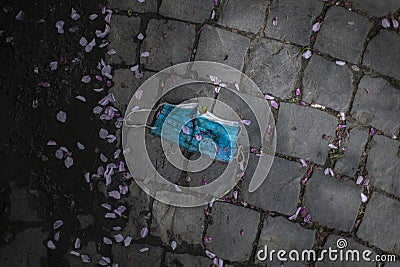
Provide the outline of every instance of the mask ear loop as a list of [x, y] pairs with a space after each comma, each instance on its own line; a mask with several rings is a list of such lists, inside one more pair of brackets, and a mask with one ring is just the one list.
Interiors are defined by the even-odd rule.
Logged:
[[[161, 106], [165, 104], [166, 103], [161, 103], [154, 109], [140, 109], [132, 111], [127, 115], [127, 119], [134, 113], [139, 112], [146, 112], [144, 111], [150, 112], [157, 111]], [[125, 126], [135, 128], [145, 127], [148, 128], [152, 130], [156, 128], [157, 127], [153, 127], [146, 124], [127, 124], [127, 120], [125, 120], [124, 121]]]

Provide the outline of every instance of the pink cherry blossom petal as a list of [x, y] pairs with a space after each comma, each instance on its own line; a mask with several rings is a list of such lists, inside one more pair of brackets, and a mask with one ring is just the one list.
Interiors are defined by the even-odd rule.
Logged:
[[149, 251], [149, 248], [148, 247], [144, 247], [140, 249], [139, 252], [143, 253], [144, 252]]
[[111, 212], [110, 213], [106, 213], [105, 216], [105, 218], [115, 219], [116, 218], [116, 214]]
[[309, 50], [306, 51], [302, 54], [303, 58], [308, 59], [312, 56], [312, 52]]
[[142, 52], [140, 55], [140, 57], [145, 58], [149, 57], [150, 55], [150, 53], [148, 52]]
[[65, 123], [66, 122], [66, 118], [67, 118], [66, 112], [62, 111], [59, 111], [56, 116], [56, 117], [59, 122]]
[[143, 90], [138, 90], [134, 93], [134, 97], [138, 100], [140, 100], [143, 94]]
[[140, 232], [140, 236], [143, 238], [147, 236], [149, 232], [148, 229], [148, 227], [143, 227]]
[[141, 33], [140, 32], [137, 36], [138, 41], [139, 40], [143, 40], [144, 39], [144, 35]]
[[58, 62], [56, 61], [52, 62], [50, 62], [49, 66], [52, 71], [56, 70], [58, 66]]
[[278, 101], [277, 103], [275, 100], [271, 100], [271, 105], [274, 109], [278, 109], [279, 107]]
[[73, 164], [74, 162], [72, 157], [67, 157], [64, 161], [64, 163], [66, 167], [67, 168], [71, 168], [69, 167], [73, 166]]
[[86, 38], [85, 37], [81, 37], [79, 43], [80, 45], [84, 47], [85, 46], [89, 43], [88, 42]]
[[55, 230], [59, 228], [64, 224], [62, 220], [56, 220], [53, 224], [53, 229]]
[[393, 17], [392, 22], [393, 26], [395, 29], [399, 28], [399, 22], [395, 19]]
[[128, 236], [126, 238], [125, 236], [124, 243], [125, 248], [126, 247], [130, 245], [132, 240], [132, 237]]
[[375, 129], [371, 127], [369, 133], [369, 134], [371, 137], [375, 135]]
[[241, 120], [241, 121], [244, 125], [249, 126], [251, 123], [251, 121], [249, 120]]
[[20, 21], [24, 20], [25, 14], [22, 10], [20, 11], [19, 12], [16, 16], [15, 19]]
[[107, 54], [110, 55], [114, 55], [118, 52], [114, 49], [111, 49], [107, 51]]
[[74, 247], [75, 249], [79, 249], [81, 245], [81, 241], [80, 238], [76, 238], [75, 242], [74, 243]]
[[47, 142], [47, 146], [55, 146], [56, 145], [56, 141], [52, 140], [50, 140]]
[[366, 195], [362, 193], [361, 194], [361, 199], [364, 204], [368, 199]]
[[90, 15], [89, 16], [90, 21], [91, 20], [95, 20], [98, 16], [97, 14], [92, 14]]
[[182, 128], [183, 133], [184, 133], [188, 135], [190, 134], [190, 130], [188, 126], [184, 125]]
[[272, 22], [273, 26], [277, 26], [278, 24], [278, 18], [276, 17], [275, 16], [272, 20]]
[[211, 259], [215, 258], [216, 254], [212, 252], [208, 251], [210, 250], [205, 250], [205, 252], [206, 256], [210, 258]]
[[80, 16], [74, 8], [72, 8], [71, 13], [71, 19], [75, 20], [75, 21], [79, 20]]
[[346, 64], [346, 62], [337, 60], [336, 62], [335, 60], [336, 65], [343, 66], [347, 65]]
[[110, 238], [106, 237], [103, 237], [103, 242], [108, 245], [112, 245], [113, 243], [113, 242]]
[[83, 102], [86, 102], [86, 98], [83, 96], [79, 95], [75, 97], [77, 99]]
[[264, 96], [264, 99], [269, 100], [274, 100], [275, 98], [274, 97], [267, 94]]
[[303, 167], [308, 167], [308, 166], [307, 162], [303, 159], [300, 159], [300, 161]]
[[90, 256], [86, 254], [82, 254], [81, 257], [82, 262], [85, 263], [90, 263], [91, 261], [90, 257], [88, 257]]
[[63, 28], [65, 23], [63, 22], [65, 21], [59, 20], [61, 21], [57, 21], [55, 25], [55, 27], [56, 27], [59, 34], [63, 34], [64, 32], [64, 28]]
[[387, 18], [383, 18], [385, 19], [382, 19], [381, 24], [383, 28], [389, 28], [390, 26], [390, 22]]
[[312, 28], [313, 32], [318, 32], [320, 29], [321, 23], [319, 22], [315, 22], [317, 23], [313, 24]]
[[195, 138], [199, 143], [203, 138], [201, 135], [197, 134], [196, 133]]
[[81, 80], [82, 82], [87, 84], [88, 83], [91, 81], [91, 77], [88, 75], [84, 75], [86, 76], [83, 76]]
[[51, 240], [50, 239], [47, 243], [47, 247], [52, 250], [55, 250], [56, 248], [56, 247], [53, 241]]
[[301, 92], [301, 91], [298, 87], [295, 91], [295, 95], [298, 96], [300, 96]]
[[177, 246], [177, 242], [174, 240], [173, 240], [170, 245], [173, 251], [175, 250]]
[[119, 199], [121, 198], [120, 192], [118, 191], [117, 191], [113, 190], [115, 191], [110, 191], [108, 194], [108, 196], [118, 200]]

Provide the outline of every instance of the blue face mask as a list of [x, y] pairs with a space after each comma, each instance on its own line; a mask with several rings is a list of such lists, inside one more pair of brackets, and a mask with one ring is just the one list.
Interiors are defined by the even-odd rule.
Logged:
[[[229, 163], [234, 157], [238, 132], [238, 123], [233, 121], [229, 121], [221, 119], [209, 112], [200, 114], [196, 103], [176, 105], [165, 103], [160, 111], [152, 128], [151, 133], [164, 139], [171, 142], [175, 142], [179, 139], [179, 146], [188, 151], [194, 153], [202, 153], [212, 157], [215, 155], [215, 160]], [[173, 135], [177, 128], [182, 129], [180, 130], [178, 139]]]

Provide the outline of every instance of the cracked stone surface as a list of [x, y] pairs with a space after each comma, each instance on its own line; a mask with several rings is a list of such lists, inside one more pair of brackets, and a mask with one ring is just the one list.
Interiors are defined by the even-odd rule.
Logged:
[[109, 4], [111, 8], [117, 8], [121, 10], [126, 10], [131, 9], [135, 12], [141, 13], [156, 12], [157, 10], [157, 0], [148, 0], [141, 2], [137, 1], [125, 0], [109, 0]]
[[311, 214], [311, 220], [317, 222], [321, 225], [342, 230], [343, 231], [350, 231], [354, 225], [361, 202], [361, 190], [357, 187], [353, 181], [345, 180], [338, 180], [333, 177], [324, 175], [322, 171], [315, 171], [307, 184], [304, 197], [304, 205]]
[[310, 60], [305, 70], [303, 80], [303, 100], [307, 102], [311, 102], [313, 101], [324, 106], [332, 108], [339, 111], [343, 111], [347, 110], [350, 103], [350, 99], [352, 94], [352, 75], [347, 66], [340, 66], [332, 62], [324, 60], [323, 58], [315, 55]]
[[400, 205], [398, 201], [384, 196], [378, 193], [374, 193], [368, 203], [363, 220], [357, 233], [357, 236], [381, 248], [386, 251], [390, 251], [400, 256], [399, 242], [400, 244], [400, 234], [397, 230], [400, 225], [399, 221], [394, 214], [398, 214], [400, 211]]
[[341, 7], [332, 7], [327, 12], [322, 25], [315, 44], [315, 48], [321, 51], [329, 54], [334, 57], [354, 63], [356, 63], [361, 55], [364, 41], [368, 32], [372, 25], [367, 18], [345, 9]]
[[344, 156], [340, 158], [336, 161], [335, 168], [338, 171], [351, 177], [355, 175], [361, 158], [362, 152], [366, 144], [368, 137], [368, 132], [360, 130], [355, 128], [356, 129], [351, 129], [349, 133], [348, 132], [348, 137], [343, 141], [345, 141], [343, 146], [347, 148], [348, 152], [344, 153]]
[[[312, 249], [314, 241], [315, 231], [303, 228], [299, 225], [291, 222], [284, 218], [280, 217], [275, 218], [267, 217], [264, 222], [259, 241], [257, 251], [261, 249], [265, 249], [266, 245], [269, 251], [273, 250], [277, 251], [282, 249], [286, 251], [295, 250], [299, 251]], [[281, 265], [277, 259], [275, 254], [274, 261], [271, 263], [267, 258], [267, 266], [279, 266]], [[289, 261], [284, 265], [291, 266], [298, 266], [303, 265], [302, 263]], [[257, 258], [256, 263], [262, 263]]]
[[[213, 222], [208, 228], [207, 232], [207, 236], [212, 237], [213, 241], [209, 244], [206, 244], [206, 248], [212, 252], [216, 253], [217, 257], [234, 261], [245, 261], [250, 257], [252, 249], [252, 243], [255, 239], [260, 218], [259, 213], [251, 210], [225, 203], [215, 203], [212, 210]], [[227, 244], [235, 244], [233, 247], [227, 246]], [[243, 235], [239, 235], [241, 231], [243, 231]], [[240, 223], [245, 221], [247, 223]]]
[[244, 62], [244, 58], [247, 50], [250, 43], [250, 39], [246, 37], [242, 36], [226, 30], [206, 25], [203, 28], [200, 38], [197, 50], [196, 56], [196, 60], [201, 61], [210, 61], [222, 63], [228, 65], [237, 69], [242, 70]]
[[364, 10], [371, 15], [374, 16], [378, 17], [386, 15], [392, 13], [397, 10], [400, 6], [399, 2], [396, 0], [387, 0], [382, 2], [378, 2], [373, 0], [353, 0], [350, 2], [352, 2], [355, 8]]
[[231, 0], [227, 1], [222, 1], [221, 12], [218, 24], [231, 28], [235, 28], [239, 30], [255, 33], [259, 31], [263, 24], [266, 10], [268, 6], [268, 1], [264, 0], [250, 0], [246, 1], [236, 0]]
[[[337, 123], [337, 118], [319, 110], [314, 109], [293, 104], [282, 103], [279, 110], [279, 116], [277, 124], [277, 147], [276, 151], [285, 155], [291, 155], [305, 159], [311, 159], [314, 163], [323, 164], [328, 154], [329, 147], [327, 141], [321, 138], [325, 134], [333, 136]], [[306, 144], [304, 141], [305, 138], [310, 141]]]
[[14, 181], [10, 186], [12, 191], [10, 198], [11, 205], [10, 210], [10, 215], [9, 219], [13, 221], [27, 221], [31, 222], [36, 221], [41, 221], [38, 217], [37, 211], [31, 206], [34, 196], [29, 194], [27, 190], [18, 186]]
[[391, 86], [388, 82], [381, 78], [373, 78], [369, 76], [363, 76], [362, 80], [360, 81], [351, 112], [352, 117], [353, 116], [362, 123], [371, 125], [389, 134], [396, 133], [400, 127], [400, 118], [398, 115], [400, 111], [400, 90], [397, 89]]
[[283, 98], [287, 98], [291, 96], [296, 84], [297, 77], [301, 68], [301, 55], [299, 49], [294, 46], [284, 44], [273, 40], [261, 39], [256, 43], [254, 44], [249, 56], [249, 60], [246, 67], [245, 74], [249, 76], [259, 87], [264, 94], [268, 93]]
[[[376, 262], [368, 262], [364, 261], [362, 253], [366, 250], [370, 250], [371, 254], [368, 257], [371, 259], [375, 259], [376, 253], [371, 249], [355, 242], [355, 241], [350, 238], [346, 238], [336, 235], [330, 235], [327, 240], [323, 248], [324, 249], [333, 248], [331, 249], [338, 250], [337, 243], [338, 240], [343, 238], [347, 241], [347, 245], [344, 251], [346, 253], [350, 253], [349, 251], [357, 250], [360, 254], [354, 254], [354, 260], [350, 262], [330, 261], [328, 259], [328, 254], [325, 254], [324, 260], [316, 263], [316, 267], [322, 267], [326, 266], [331, 267], [345, 267], [349, 266], [362, 267], [366, 266], [371, 267], [375, 266]], [[351, 254], [348, 254], [349, 259], [353, 259], [352, 258]], [[356, 260], [359, 259], [359, 261]]]
[[392, 140], [386, 137], [382, 136], [374, 136], [368, 156], [366, 168], [370, 177], [371, 183], [375, 186], [387, 192], [395, 195], [400, 197], [400, 183], [399, 179], [400, 167], [400, 145], [398, 141]]
[[192, 49], [195, 36], [195, 29], [194, 25], [182, 22], [167, 20], [161, 20], [151, 19], [148, 24], [146, 33], [146, 37], [141, 48], [141, 53], [146, 52], [150, 53], [149, 57], [145, 58], [141, 58], [141, 63], [144, 63], [147, 68], [154, 70], [161, 70], [169, 66], [189, 61], [190, 59]]
[[364, 55], [363, 62], [366, 66], [370, 67], [379, 72], [397, 79], [400, 79], [400, 72], [397, 66], [396, 62], [400, 62], [400, 49], [398, 46], [394, 46], [388, 49], [387, 44], [395, 44], [400, 42], [400, 38], [399, 34], [391, 31], [385, 30], [381, 30], [377, 36], [372, 39], [369, 43], [367, 47]]
[[[263, 183], [254, 193], [248, 193], [248, 187], [249, 181], [246, 180], [242, 186], [241, 195], [246, 202], [255, 206], [271, 211], [275, 211], [289, 215], [295, 211], [297, 207], [297, 202], [300, 191], [300, 181], [306, 169], [298, 163], [285, 160], [281, 158], [275, 157], [274, 161], [265, 181]], [[253, 160], [249, 163], [252, 164]]]
[[160, 10], [160, 14], [165, 16], [182, 20], [191, 21], [197, 23], [201, 23], [210, 18], [213, 7], [213, 1], [211, 0], [202, 1], [190, 0], [166, 0], [161, 2]]
[[120, 57], [123, 57], [124, 61], [128, 64], [135, 64], [136, 60], [136, 49], [138, 41], [137, 38], [137, 34], [139, 34], [140, 18], [138, 17], [129, 17], [115, 15], [111, 17], [111, 24], [117, 24], [124, 25], [124, 27], [115, 27], [111, 28], [109, 36], [110, 46], [109, 44], [109, 49], [114, 49], [117, 53], [111, 56], [107, 56], [107, 60], [109, 64], [113, 64], [120, 63], [121, 61]]
[[[312, 0], [290, 0], [288, 1], [274, 1], [271, 6], [265, 31], [266, 36], [281, 40], [292, 42], [301, 45], [305, 46], [309, 44], [312, 31], [312, 25], [317, 16], [321, 13], [324, 2]], [[277, 18], [277, 26], [273, 25], [274, 18]]]

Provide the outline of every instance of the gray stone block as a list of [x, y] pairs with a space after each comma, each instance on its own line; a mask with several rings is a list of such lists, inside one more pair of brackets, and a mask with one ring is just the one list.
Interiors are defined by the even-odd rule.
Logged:
[[166, 253], [165, 264], [169, 267], [185, 267], [183, 266], [200, 267], [209, 266], [213, 263], [212, 262], [209, 258], [197, 256], [195, 256], [188, 254], [178, 254]]
[[196, 60], [203, 61], [210, 61], [222, 63], [228, 65], [237, 69], [242, 70], [244, 62], [244, 58], [247, 50], [250, 43], [250, 39], [241, 35], [222, 29], [205, 25], [201, 34], [197, 50], [196, 56]]
[[400, 255], [400, 233], [398, 230], [400, 226], [400, 222], [396, 216], [400, 211], [400, 202], [396, 200], [386, 197], [378, 193], [374, 193], [367, 205], [366, 211], [357, 234], [360, 238], [380, 248], [385, 251], [389, 251], [398, 255]]
[[[206, 248], [216, 254], [217, 257], [224, 259], [228, 259], [232, 261], [245, 261], [249, 259], [252, 249], [252, 244], [255, 239], [260, 218], [259, 213], [248, 209], [230, 204], [222, 203], [219, 202], [214, 204], [212, 212], [213, 223], [208, 226], [207, 235], [212, 238], [212, 242], [210, 244], [206, 244]], [[239, 234], [243, 229], [243, 235]]]
[[248, 62], [246, 66], [245, 74], [249, 76], [259, 87], [264, 94], [269, 93], [277, 97], [286, 98], [291, 97], [294, 89], [298, 74], [301, 68], [301, 55], [299, 50], [297, 47], [280, 43], [276, 41], [265, 39], [260, 39], [253, 47], [250, 53]]
[[124, 59], [127, 64], [135, 64], [137, 41], [138, 43], [137, 37], [136, 37], [139, 32], [140, 21], [140, 17], [130, 17], [119, 15], [113, 15], [111, 18], [111, 25], [113, 25], [110, 30], [109, 37], [110, 45], [109, 43], [108, 49], [114, 49], [117, 53], [113, 55], [107, 57], [107, 62], [111, 64], [121, 63], [120, 55]]
[[379, 17], [382, 16], [395, 12], [396, 10], [400, 8], [400, 4], [398, 0], [387, 0], [383, 1], [369, 0], [355, 0], [351, 1], [354, 7], [354, 8], [361, 9], [373, 16]]
[[400, 170], [400, 144], [398, 141], [389, 139], [389, 138], [382, 136], [374, 136], [373, 141], [372, 139], [371, 149], [368, 153], [367, 163], [366, 168], [370, 177], [371, 184], [387, 192], [395, 195], [400, 197], [400, 182], [399, 178]]
[[169, 66], [189, 61], [191, 54], [195, 37], [195, 29], [194, 25], [182, 22], [175, 21], [151, 19], [148, 24], [146, 32], [146, 37], [141, 48], [141, 53], [146, 52], [150, 53], [149, 57], [145, 58], [141, 58], [141, 63], [145, 63], [145, 67], [154, 70], [161, 70]]
[[[272, 217], [267, 217], [264, 224], [260, 237], [257, 250], [257, 254], [261, 249], [265, 250], [266, 245], [269, 252], [275, 250], [272, 263], [268, 257], [267, 257], [266, 261], [262, 261], [256, 256], [256, 263], [267, 263], [267, 266], [272, 266], [277, 267], [282, 265], [277, 258], [276, 252], [280, 250], [284, 250], [287, 252], [285, 256], [289, 260], [283, 264], [286, 266], [304, 266], [300, 257], [300, 262], [291, 261], [288, 254], [292, 250], [297, 250], [300, 254], [304, 250], [311, 250], [313, 246], [315, 235], [315, 230], [304, 229], [301, 226], [281, 217], [271, 218]], [[263, 253], [259, 255], [263, 258]]]
[[316, 55], [311, 58], [305, 70], [303, 80], [303, 100], [307, 102], [315, 101], [317, 103], [338, 111], [346, 111], [349, 106], [352, 93], [352, 75], [347, 66], [340, 66], [332, 62], [324, 60], [322, 57]]
[[[265, 31], [266, 36], [285, 41], [293, 42], [294, 43], [305, 46], [309, 44], [312, 31], [313, 22], [316, 18], [321, 13], [323, 5], [323, 1], [307, 0], [288, 0], [286, 1], [274, 1], [271, 6], [267, 21], [267, 25]], [[272, 24], [275, 17], [277, 20], [277, 26]]]
[[[162, 249], [158, 247], [155, 247], [147, 245], [136, 244], [132, 244], [126, 248], [123, 244], [116, 244], [112, 246], [112, 252], [114, 255], [115, 261], [121, 266], [130, 266], [140, 262], [140, 266], [149, 267], [160, 266], [162, 257]], [[145, 246], [150, 249], [143, 252], [138, 251]], [[130, 255], [130, 257], [127, 256]]]
[[195, 0], [165, 0], [161, 2], [160, 10], [160, 14], [164, 16], [197, 23], [201, 23], [210, 18], [214, 6], [212, 0], [201, 1]]
[[237, 0], [230, 0], [228, 1], [222, 1], [221, 8], [221, 12], [218, 23], [222, 25], [227, 27], [249, 32], [255, 33], [259, 31], [263, 24], [265, 17], [265, 13], [268, 6], [268, 1], [264, 0], [249, 0], [245, 1]]
[[348, 152], [344, 153], [344, 156], [340, 158], [336, 161], [335, 168], [338, 171], [346, 175], [350, 176], [354, 176], [356, 172], [361, 159], [362, 152], [364, 148], [368, 138], [368, 134], [366, 131], [362, 131], [357, 129], [352, 129], [348, 134], [348, 138], [344, 141], [343, 146], [347, 148]]
[[285, 103], [281, 103], [277, 123], [277, 147], [276, 151], [285, 155], [289, 155], [305, 159], [309, 159], [318, 164], [324, 164], [329, 149], [327, 141], [321, 137], [325, 134], [332, 136], [334, 135], [337, 124], [337, 118], [319, 110], [307, 107], [303, 107], [299, 105]]
[[391, 86], [388, 82], [381, 78], [372, 78], [369, 76], [364, 76], [360, 82], [358, 88], [350, 114], [362, 123], [370, 125], [388, 133], [389, 134], [396, 133], [400, 127], [400, 118], [398, 115], [400, 112], [399, 100], [400, 102], [400, 90], [397, 89]]
[[310, 213], [312, 217], [311, 220], [317, 222], [321, 225], [345, 231], [350, 231], [355, 223], [358, 213], [359, 207], [361, 203], [361, 189], [355, 185], [355, 183], [349, 180], [339, 180], [332, 177], [324, 175], [322, 171], [315, 171], [311, 178], [307, 184], [304, 197], [304, 205]]
[[257, 207], [272, 211], [276, 211], [288, 215], [293, 214], [297, 207], [297, 202], [300, 191], [300, 181], [306, 169], [301, 164], [283, 159], [278, 157], [275, 157], [274, 161], [265, 181], [263, 183], [255, 192], [249, 194], [248, 189], [249, 182], [246, 178], [242, 186], [241, 195], [244, 201]]
[[367, 18], [345, 9], [341, 7], [331, 7], [327, 12], [322, 25], [315, 44], [315, 48], [334, 57], [354, 63], [356, 64], [361, 55], [364, 42], [368, 32], [372, 25]]
[[392, 77], [400, 80], [400, 73], [397, 62], [400, 62], [400, 37], [398, 33], [391, 31], [385, 30], [381, 30], [379, 34], [372, 39], [369, 43], [364, 54], [363, 63], [367, 66], [381, 73]]

